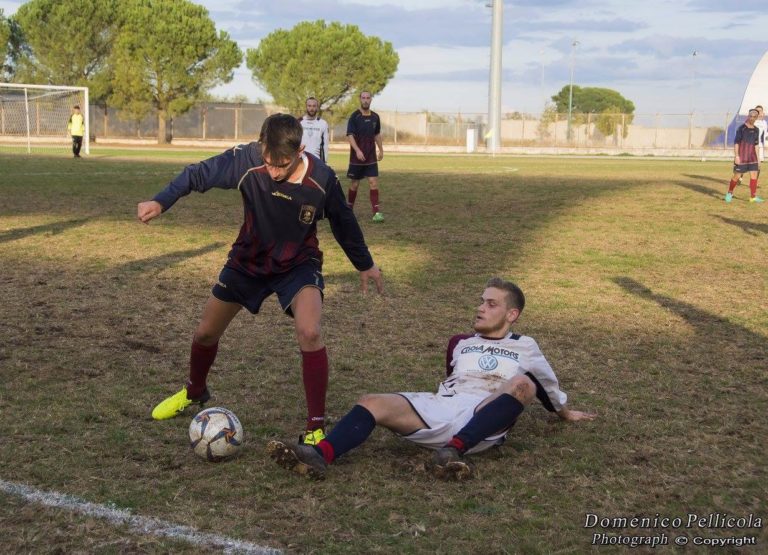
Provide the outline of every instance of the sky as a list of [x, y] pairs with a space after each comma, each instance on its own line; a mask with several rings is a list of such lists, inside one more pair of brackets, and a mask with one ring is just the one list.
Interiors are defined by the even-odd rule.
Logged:
[[[675, 0], [646, 0], [638, 4], [615, 0], [527, 0], [503, 2], [502, 111], [539, 114], [550, 97], [569, 83], [572, 69], [574, 85], [612, 88], [635, 103], [637, 114], [733, 113], [738, 108], [751, 74], [768, 48], [768, 4], [763, 0]], [[261, 39], [276, 29], [290, 29], [300, 21], [321, 19], [356, 25], [364, 33], [391, 42], [400, 57], [399, 69], [384, 90], [375, 97], [372, 108], [383, 110], [482, 113], [488, 111], [488, 85], [490, 66], [491, 15], [490, 0], [292, 0], [286, 3], [269, 0], [201, 0], [219, 29], [227, 31], [243, 51], [257, 47]], [[234, 80], [211, 91], [218, 96], [246, 96], [250, 101], [270, 100], [270, 95], [255, 83], [245, 63], [235, 71]], [[12, 15], [23, 1], [0, 0], [6, 16]], [[768, 105], [768, 90], [763, 104]]]

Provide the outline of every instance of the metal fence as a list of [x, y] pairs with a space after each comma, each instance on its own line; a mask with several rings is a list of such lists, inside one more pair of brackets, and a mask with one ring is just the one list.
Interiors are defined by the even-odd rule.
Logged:
[[[645, 149], [690, 149], [694, 148], [725, 149], [732, 143], [736, 120], [733, 113], [724, 112], [720, 114], [702, 113], [680, 114], [612, 114], [608, 116], [596, 114], [572, 114], [569, 122], [568, 114], [550, 113], [539, 115], [509, 114], [501, 120], [501, 146], [564, 147], [589, 147], [620, 150]], [[486, 114], [381, 111], [382, 137], [387, 144], [467, 146], [468, 131], [482, 144], [487, 135]], [[247, 142], [255, 139], [265, 118], [279, 108], [260, 104], [245, 104], [207, 103], [198, 105], [186, 113], [170, 120], [170, 132], [174, 140]], [[96, 140], [138, 139], [153, 140], [157, 137], [157, 118], [155, 114], [140, 121], [131, 120], [115, 109], [91, 106], [91, 131]], [[332, 125], [331, 142], [345, 143], [346, 121]]]

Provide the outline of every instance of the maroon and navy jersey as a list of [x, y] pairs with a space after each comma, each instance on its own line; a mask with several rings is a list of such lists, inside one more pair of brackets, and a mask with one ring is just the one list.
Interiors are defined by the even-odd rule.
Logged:
[[760, 130], [756, 127], [749, 127], [743, 123], [737, 130], [734, 141], [735, 144], [738, 144], [738, 154], [740, 164], [750, 164], [759, 162], [756, 147], [759, 143], [760, 137]]
[[511, 333], [499, 339], [490, 339], [477, 334], [464, 334], [453, 336], [449, 341], [446, 356], [446, 371], [448, 378], [440, 384], [438, 395], [449, 396], [454, 393], [468, 393], [484, 397], [494, 393], [500, 384], [518, 375], [527, 375], [536, 386], [536, 396], [548, 411], [560, 411], [564, 406], [568, 397], [560, 389], [557, 378], [535, 341], [530, 337]]
[[202, 193], [213, 188], [238, 189], [242, 195], [244, 210], [244, 222], [228, 256], [227, 266], [252, 276], [272, 275], [285, 272], [312, 258], [322, 265], [322, 256], [317, 236], [317, 220], [327, 218], [335, 238], [357, 270], [364, 271], [373, 267], [373, 261], [356, 218], [347, 203], [341, 186], [334, 172], [318, 158], [310, 154], [302, 155], [305, 170], [301, 183], [277, 182], [271, 178], [263, 162], [261, 144], [255, 142], [235, 147], [219, 155], [189, 166], [153, 198], [167, 210], [180, 198], [194, 191]]
[[365, 156], [365, 161], [360, 161], [355, 152], [350, 145], [350, 165], [369, 165], [377, 163], [375, 137], [381, 133], [380, 116], [375, 112], [371, 111], [369, 115], [364, 115], [358, 108], [350, 117], [348, 121], [347, 130], [346, 134], [353, 136], [358, 146]]

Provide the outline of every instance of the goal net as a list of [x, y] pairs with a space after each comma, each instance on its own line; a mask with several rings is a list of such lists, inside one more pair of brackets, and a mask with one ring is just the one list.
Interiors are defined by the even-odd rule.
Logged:
[[68, 129], [68, 125], [74, 106], [79, 106], [84, 119], [85, 129], [82, 140], [82, 153], [89, 154], [89, 111], [87, 87], [77, 87], [0, 83], [0, 153], [19, 153], [26, 154], [39, 153], [72, 155], [72, 139]]

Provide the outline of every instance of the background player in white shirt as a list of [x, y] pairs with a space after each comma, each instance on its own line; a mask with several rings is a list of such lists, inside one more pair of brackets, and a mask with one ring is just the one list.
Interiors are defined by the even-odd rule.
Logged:
[[[768, 135], [768, 122], [765, 121], [764, 116], [764, 111], [763, 106], [759, 105], [754, 108], [758, 111], [758, 117], [755, 122], [755, 125], [760, 131], [758, 147], [758, 159], [760, 166], [761, 166], [764, 160], [764, 147], [766, 139]], [[758, 172], [758, 178], [760, 171], [761, 167]]]
[[305, 152], [309, 152], [326, 162], [328, 161], [329, 149], [329, 127], [327, 122], [318, 116], [319, 108], [319, 103], [317, 99], [313, 97], [309, 97], [306, 101], [306, 114], [299, 120], [303, 129], [302, 143], [305, 147]]
[[510, 327], [518, 318], [525, 304], [524, 294], [515, 284], [493, 277], [487, 284], [476, 312], [473, 334], [455, 335], [449, 342], [446, 360], [447, 379], [440, 384], [437, 393], [426, 392], [364, 395], [358, 402], [337, 424], [326, 438], [313, 446], [271, 441], [268, 446], [269, 455], [281, 466], [316, 479], [324, 478], [327, 466], [337, 458], [365, 441], [378, 424], [406, 439], [435, 451], [430, 468], [437, 477], [445, 479], [465, 479], [471, 477], [472, 469], [464, 460], [464, 455], [480, 452], [502, 443], [524, 408], [536, 398], [550, 411], [567, 421], [593, 420], [597, 415], [569, 409], [566, 405], [566, 394], [561, 391], [557, 378], [533, 339], [510, 332]]

